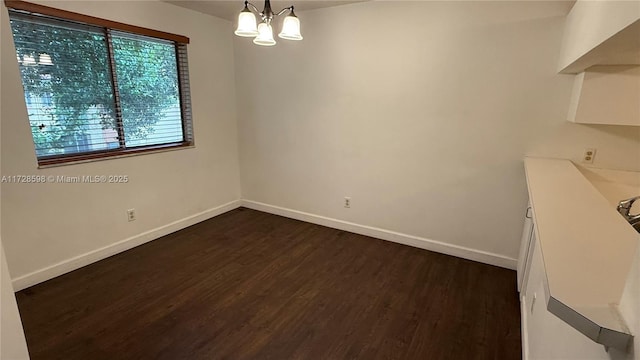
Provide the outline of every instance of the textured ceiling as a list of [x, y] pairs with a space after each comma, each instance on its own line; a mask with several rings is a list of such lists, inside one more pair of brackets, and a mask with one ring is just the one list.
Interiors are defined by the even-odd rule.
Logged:
[[[165, 2], [193, 10], [233, 21], [237, 16], [239, 12], [243, 9], [244, 4], [243, 0], [228, 1], [206, 0], [195, 1], [189, 0], [176, 0], [170, 1], [166, 0]], [[338, 1], [328, 0], [324, 1], [306, 0], [290, 0], [284, 1], [276, 0], [271, 2], [272, 8], [275, 12], [294, 4], [296, 11], [301, 11], [335, 6], [366, 1], [368, 0], [344, 1]], [[260, 0], [251, 1], [260, 11], [263, 7], [264, 1]]]

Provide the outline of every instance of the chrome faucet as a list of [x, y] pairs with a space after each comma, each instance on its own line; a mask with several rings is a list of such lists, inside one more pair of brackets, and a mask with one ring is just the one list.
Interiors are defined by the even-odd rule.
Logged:
[[630, 211], [635, 201], [640, 200], [640, 195], [632, 198], [620, 201], [617, 207], [617, 211], [633, 226], [636, 227], [635, 225], [640, 223], [640, 214], [630, 214]]

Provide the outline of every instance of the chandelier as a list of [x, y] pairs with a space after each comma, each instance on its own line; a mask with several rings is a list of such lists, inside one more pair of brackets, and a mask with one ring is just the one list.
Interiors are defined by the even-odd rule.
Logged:
[[[276, 44], [273, 36], [272, 21], [274, 17], [279, 16], [287, 12], [290, 12], [284, 19], [281, 32], [277, 35], [281, 38], [289, 40], [303, 40], [300, 31], [300, 22], [294, 12], [294, 6], [287, 7], [274, 14], [271, 8], [270, 0], [265, 0], [264, 8], [261, 13], [251, 2], [244, 1], [245, 6], [238, 16], [238, 26], [234, 34], [243, 37], [254, 37], [253, 42], [258, 45], [265, 46], [272, 46]], [[256, 19], [254, 12], [261, 16], [262, 22], [256, 26]]]

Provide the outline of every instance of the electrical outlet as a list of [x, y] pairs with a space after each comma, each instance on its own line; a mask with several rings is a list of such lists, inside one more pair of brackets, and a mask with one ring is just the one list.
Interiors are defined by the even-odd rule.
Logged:
[[596, 149], [594, 148], [589, 148], [585, 149], [582, 162], [585, 163], [589, 164], [593, 164], [594, 158], [596, 154]]
[[130, 209], [128, 210], [127, 211], [127, 217], [129, 222], [136, 220], [136, 216], [135, 209]]
[[349, 197], [345, 197], [344, 200], [344, 207], [346, 208], [350, 208], [351, 202], [351, 198]]

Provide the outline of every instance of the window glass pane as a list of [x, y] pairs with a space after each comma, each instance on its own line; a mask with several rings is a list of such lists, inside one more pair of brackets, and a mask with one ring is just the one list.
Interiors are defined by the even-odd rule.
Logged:
[[88, 26], [72, 25], [63, 21], [34, 19], [26, 15], [11, 13], [11, 24], [25, 95], [29, 120], [37, 154], [39, 158], [55, 155], [70, 154], [104, 150], [118, 146], [118, 141], [115, 122], [115, 105], [108, 56], [106, 38], [102, 30]]
[[183, 141], [183, 133], [179, 94], [175, 43], [142, 36], [113, 32], [112, 43], [116, 68], [118, 87], [126, 146], [131, 147], [179, 142]]

